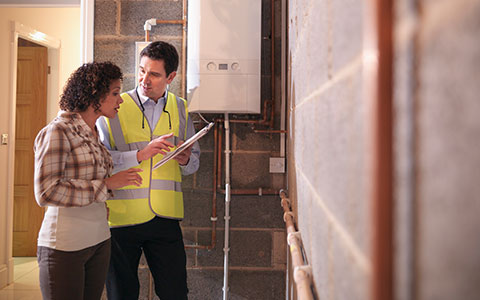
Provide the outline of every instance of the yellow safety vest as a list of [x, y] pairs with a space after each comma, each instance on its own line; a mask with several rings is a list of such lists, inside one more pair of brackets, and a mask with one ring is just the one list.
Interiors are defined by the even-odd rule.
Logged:
[[[113, 191], [114, 197], [106, 202], [109, 209], [109, 226], [114, 227], [119, 227], [145, 223], [157, 216], [175, 219], [182, 219], [184, 215], [183, 202], [183, 195], [181, 189], [181, 172], [178, 162], [173, 159], [153, 171], [152, 167], [164, 156], [159, 154], [148, 160], [142, 161], [138, 167], [144, 170], [140, 174], [143, 180], [141, 186], [130, 185]], [[143, 115], [141, 109], [133, 99], [133, 95], [124, 92], [121, 96], [124, 101], [120, 106], [119, 112], [115, 118], [107, 120], [110, 136], [110, 144], [112, 149], [123, 151], [141, 150], [154, 138], [173, 132], [175, 139], [175, 145], [177, 140], [186, 140], [186, 126], [188, 118], [188, 113], [186, 101], [169, 92], [165, 109], [170, 114], [171, 130], [169, 126], [169, 117], [167, 113], [162, 113], [160, 118], [153, 131], [145, 118], [144, 129], [142, 129], [142, 121]]]

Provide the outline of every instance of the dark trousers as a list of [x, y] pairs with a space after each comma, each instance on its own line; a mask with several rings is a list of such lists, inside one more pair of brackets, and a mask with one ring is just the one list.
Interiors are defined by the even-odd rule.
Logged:
[[137, 300], [139, 296], [139, 288], [138, 269], [140, 257], [143, 251], [154, 280], [155, 291], [160, 300], [178, 300], [187, 299], [188, 287], [187, 289], [186, 257], [181, 229], [178, 220], [156, 217], [147, 223], [131, 226], [111, 229], [112, 239], [112, 253], [107, 278], [107, 295], [109, 300]]
[[40, 286], [42, 294], [44, 300], [91, 300], [100, 299], [103, 291], [110, 257], [110, 252], [111, 246], [110, 239], [91, 247], [77, 251], [65, 251], [57, 250], [46, 247], [39, 246], [37, 250], [37, 256], [39, 267]]

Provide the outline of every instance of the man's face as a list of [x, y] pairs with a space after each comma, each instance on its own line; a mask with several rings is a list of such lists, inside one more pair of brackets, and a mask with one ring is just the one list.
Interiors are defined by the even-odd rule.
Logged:
[[143, 56], [140, 61], [139, 72], [139, 83], [141, 94], [155, 101], [162, 97], [165, 92], [167, 85], [171, 83], [176, 75], [175, 71], [171, 73], [167, 76], [165, 69], [163, 60], [154, 60], [146, 56]]

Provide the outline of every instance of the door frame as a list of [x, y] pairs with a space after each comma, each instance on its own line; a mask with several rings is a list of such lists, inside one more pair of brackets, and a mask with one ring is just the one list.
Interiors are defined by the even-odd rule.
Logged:
[[[16, 102], [17, 66], [18, 50], [18, 37], [41, 45], [47, 47], [48, 55], [48, 63], [50, 67], [50, 72], [47, 83], [47, 105], [55, 104], [60, 92], [59, 74], [60, 66], [60, 61], [61, 41], [58, 39], [24, 25], [18, 22], [11, 21], [11, 32], [9, 40], [10, 44], [10, 70], [9, 72], [11, 80], [8, 102], [9, 104], [11, 117], [8, 130], [9, 139], [8, 148], [7, 179], [6, 229], [6, 266], [0, 264], [0, 288], [12, 283], [14, 278], [14, 261], [12, 256], [13, 238], [14, 172], [15, 146]], [[95, 0], [80, 0], [81, 18], [81, 59], [80, 63], [88, 62], [93, 60], [94, 22], [94, 6]], [[59, 2], [56, 6], [61, 7], [63, 3]], [[48, 106], [46, 112], [50, 111]]]
[[18, 39], [21, 38], [46, 47], [48, 54], [48, 64], [50, 67], [50, 71], [47, 82], [47, 112], [50, 110], [48, 106], [52, 99], [58, 98], [59, 94], [59, 73], [61, 44], [60, 40], [15, 21], [11, 21], [11, 37], [10, 42], [11, 46], [10, 57], [10, 76], [11, 80], [9, 101], [10, 105], [9, 139], [10, 141], [8, 145], [7, 184], [7, 240], [6, 245], [7, 249], [8, 261], [7, 270], [8, 268], [7, 284], [13, 282], [14, 261], [12, 256], [13, 248], [13, 228], [14, 186], [15, 139], [16, 115], [17, 70], [18, 48]]

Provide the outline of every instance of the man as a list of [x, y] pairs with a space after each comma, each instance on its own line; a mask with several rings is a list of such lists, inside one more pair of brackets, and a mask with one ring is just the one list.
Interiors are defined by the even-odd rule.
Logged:
[[111, 152], [116, 171], [140, 165], [143, 182], [140, 187], [130, 186], [113, 191], [115, 197], [107, 201], [112, 238], [112, 251], [107, 281], [107, 294], [109, 300], [128, 299], [138, 299], [139, 293], [138, 264], [143, 250], [150, 270], [154, 279], [156, 293], [160, 299], [187, 299], [186, 256], [179, 222], [183, 217], [183, 196], [181, 190], [181, 176], [195, 173], [199, 166], [200, 148], [196, 143], [159, 168], [153, 169], [154, 165], [170, 150], [196, 133], [188, 113], [186, 101], [168, 92], [168, 86], [174, 79], [178, 65], [178, 53], [172, 45], [161, 41], [151, 43], [140, 53], [139, 84], [136, 88], [121, 95], [124, 101], [120, 107], [117, 117], [110, 119], [102, 119], [97, 123], [102, 141]]

